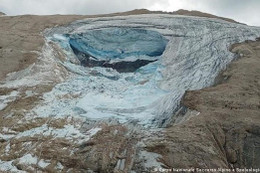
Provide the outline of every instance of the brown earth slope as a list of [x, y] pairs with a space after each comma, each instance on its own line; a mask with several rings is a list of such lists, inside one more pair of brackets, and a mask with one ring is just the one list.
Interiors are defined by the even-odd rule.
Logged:
[[0, 62], [1, 60], [0, 67], [0, 81], [7, 74], [11, 72], [20, 70], [25, 68], [29, 65], [35, 62], [37, 56], [38, 56], [37, 52], [41, 51], [44, 43], [44, 39], [41, 33], [44, 29], [57, 26], [58, 25], [67, 24], [75, 20], [84, 18], [81, 16], [39, 16], [26, 15], [22, 16], [4, 16], [0, 18]]

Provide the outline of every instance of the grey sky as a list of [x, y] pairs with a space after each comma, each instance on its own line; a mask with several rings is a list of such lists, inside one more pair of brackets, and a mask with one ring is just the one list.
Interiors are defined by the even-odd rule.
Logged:
[[260, 26], [260, 0], [0, 0], [0, 11], [1, 11], [9, 15], [34, 14], [46, 15], [51, 14], [102, 14], [114, 12], [118, 12], [127, 11], [135, 9], [146, 8], [151, 10], [174, 11], [181, 9], [193, 10], [197, 10], [225, 17], [231, 18], [243, 23]]

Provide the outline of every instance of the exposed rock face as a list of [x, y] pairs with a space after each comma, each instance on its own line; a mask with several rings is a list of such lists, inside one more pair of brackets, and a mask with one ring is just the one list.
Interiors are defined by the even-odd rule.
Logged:
[[[64, 106], [64, 108], [76, 103], [70, 101], [81, 96], [83, 90], [77, 90], [76, 86], [95, 88], [100, 92], [104, 92], [104, 85], [95, 86], [91, 80], [86, 84], [87, 79], [81, 80], [85, 74], [72, 68], [80, 62], [70, 58], [72, 66], [66, 66], [67, 54], [61, 51], [60, 47], [52, 43], [45, 44], [44, 37], [39, 33], [46, 28], [67, 24], [77, 19], [85, 18], [85, 16], [17, 16], [15, 17], [0, 17], [0, 23], [5, 25], [0, 25], [0, 53], [1, 57], [0, 70], [3, 79], [5, 74], [18, 70], [22, 70], [16, 73], [9, 74], [7, 79], [0, 82], [0, 113], [0, 171], [9, 172], [84, 172], [88, 171], [101, 172], [129, 172], [133, 170], [137, 172], [150, 172], [156, 168], [162, 167], [169, 168], [239, 168], [248, 167], [259, 168], [260, 112], [259, 98], [260, 94], [260, 41], [250, 41], [240, 44], [236, 44], [231, 47], [231, 51], [242, 57], [231, 63], [226, 70], [219, 75], [215, 86], [195, 91], [187, 91], [181, 103], [185, 107], [174, 116], [173, 123], [166, 128], [148, 130], [134, 121], [127, 124], [123, 124], [112, 118], [105, 121], [93, 121], [80, 117], [76, 117], [73, 113], [59, 110], [55, 112], [54, 106]], [[112, 14], [108, 16], [155, 13], [145, 10], [135, 10], [135, 11], [118, 14]], [[90, 75], [105, 77], [97, 71], [91, 70]], [[120, 78], [116, 76], [104, 76], [110, 80], [116, 81]], [[79, 79], [72, 82], [68, 79], [79, 74]], [[85, 110], [77, 108], [75, 113], [86, 114]], [[73, 84], [72, 90], [67, 90], [68, 84]], [[54, 105], [48, 106], [53, 100], [57, 101]], [[147, 83], [147, 81], [140, 81], [137, 85]], [[51, 116], [43, 116], [52, 110]], [[249, 35], [253, 31], [246, 31]], [[65, 79], [69, 83], [62, 83]], [[48, 105], [42, 108], [41, 104]], [[65, 102], [57, 102], [61, 99]]]
[[1, 12], [0, 11], [0, 16], [5, 15], [5, 13]]

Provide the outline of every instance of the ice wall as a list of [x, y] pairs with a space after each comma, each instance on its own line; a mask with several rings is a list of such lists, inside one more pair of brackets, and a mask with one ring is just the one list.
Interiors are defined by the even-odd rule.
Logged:
[[79, 51], [101, 60], [122, 59], [126, 57], [136, 57], [145, 56], [154, 57], [162, 55], [166, 47], [167, 41], [162, 35], [157, 32], [149, 30], [129, 28], [110, 28], [108, 29], [102, 29], [86, 31], [82, 33], [79, 33], [68, 35], [69, 39], [70, 46], [75, 49]]
[[123, 28], [111, 28], [109, 29], [92, 30], [82, 33], [70, 34], [66, 34], [65, 37], [68, 37], [70, 47], [71, 47], [74, 53], [80, 61], [83, 66], [90, 67], [94, 67], [99, 66], [101, 67], [112, 68], [120, 72], [134, 72], [141, 67], [146, 65], [152, 62], [155, 62], [164, 51], [168, 41], [157, 32], [148, 30], [141, 29]]

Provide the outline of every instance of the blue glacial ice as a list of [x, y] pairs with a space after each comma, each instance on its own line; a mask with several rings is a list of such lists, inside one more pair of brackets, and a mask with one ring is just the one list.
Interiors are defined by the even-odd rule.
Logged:
[[100, 60], [104, 60], [123, 59], [127, 57], [146, 56], [152, 57], [156, 57], [162, 55], [166, 47], [167, 41], [160, 33], [154, 31], [142, 29], [120, 28], [111, 28], [107, 29], [91, 30], [83, 33], [79, 33], [68, 35], [70, 44], [72, 48], [96, 58]]
[[140, 29], [118, 28], [110, 28], [108, 29], [104, 29], [87, 31], [83, 33], [69, 34], [64, 35], [69, 41], [69, 45], [83, 66], [90, 67], [94, 67], [99, 66], [103, 67], [112, 68], [120, 72], [134, 72], [141, 67], [158, 60], [159, 56], [163, 54], [167, 43], [168, 42], [162, 35], [157, 32], [148, 30]]
[[[56, 116], [77, 115], [93, 119], [104, 119], [113, 117], [121, 121], [137, 120], [143, 124], [165, 125], [180, 106], [180, 102], [186, 90], [200, 89], [212, 85], [216, 77], [236, 56], [228, 51], [231, 44], [248, 40], [253, 40], [260, 36], [260, 28], [232, 23], [216, 19], [169, 15], [150, 14], [146, 15], [100, 18], [77, 21], [67, 26], [50, 29], [45, 32], [47, 43], [51, 41], [59, 45], [61, 50], [65, 53], [67, 60], [61, 63], [70, 72], [70, 76], [65, 80], [57, 85], [51, 92], [44, 95], [44, 102], [33, 110], [36, 114], [44, 116]], [[148, 62], [124, 73], [116, 68], [115, 64], [120, 64], [120, 68], [127, 68], [127, 63], [138, 64], [141, 59]], [[95, 65], [84, 66], [84, 61], [89, 61]]]

